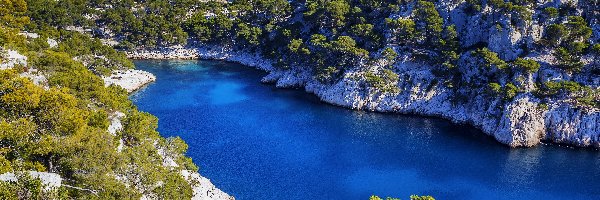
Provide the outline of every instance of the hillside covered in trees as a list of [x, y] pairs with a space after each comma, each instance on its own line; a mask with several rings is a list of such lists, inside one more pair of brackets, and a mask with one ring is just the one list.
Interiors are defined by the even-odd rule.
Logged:
[[[157, 122], [156, 117], [138, 110], [128, 98], [128, 93], [122, 88], [112, 85], [106, 87], [101, 77], [114, 70], [133, 68], [133, 64], [125, 55], [87, 35], [55, 27], [35, 18], [33, 12], [42, 1], [5, 0], [0, 2], [0, 121], [0, 199], [186, 199], [210, 194], [197, 188], [214, 186], [197, 174], [198, 168], [189, 157], [184, 156], [187, 146], [180, 138], [162, 138], [156, 130]], [[56, 11], [48, 7], [40, 9], [51, 9], [44, 13], [52, 13]]]
[[[532, 1], [510, 0], [421, 1], [317, 0], [303, 1], [261, 0], [209, 1], [205, 2], [189, 0], [116, 1], [104, 0], [89, 1], [79, 0], [63, 1], [42, 0], [29, 2], [30, 8], [27, 12], [32, 19], [40, 22], [26, 26], [29, 31], [42, 31], [49, 27], [77, 31], [91, 35], [137, 58], [151, 58], [156, 54], [176, 54], [165, 58], [214, 58], [230, 60], [244, 63], [244, 55], [257, 56], [268, 64], [262, 67], [272, 73], [262, 81], [275, 82], [280, 87], [302, 87], [330, 103], [358, 109], [440, 116], [457, 122], [473, 124], [501, 142], [513, 146], [532, 146], [545, 141], [581, 146], [600, 146], [599, 116], [600, 100], [599, 33], [599, 6], [597, 1]], [[221, 56], [210, 52], [219, 49]], [[186, 56], [177, 55], [182, 48]]]
[[[0, 43], [2, 47], [0, 80], [0, 174], [12, 173], [17, 182], [0, 182], [0, 194], [7, 198], [68, 197], [87, 199], [137, 199], [141, 197], [180, 199], [192, 197], [194, 181], [188, 175], [198, 169], [184, 154], [187, 146], [178, 138], [161, 138], [156, 130], [157, 118], [139, 111], [127, 98], [127, 92], [116, 86], [105, 86], [101, 78], [116, 70], [134, 68], [124, 52], [143, 57], [145, 51], [168, 55], [182, 49], [199, 57], [227, 59], [236, 54], [238, 59], [228, 59], [244, 63], [244, 55], [258, 57], [270, 73], [263, 81], [276, 83], [280, 87], [302, 87], [327, 102], [356, 109], [437, 116], [474, 125], [503, 143], [513, 146], [534, 146], [543, 141], [580, 146], [600, 147], [600, 4], [593, 0], [528, 1], [524, 0], [467, 0], [445, 1], [407, 0], [310, 0], [304, 1], [260, 0], [209, 1], [181, 0], [5, 0], [0, 2]], [[61, 179], [63, 188], [45, 189], [40, 180], [30, 177], [42, 175], [28, 172], [44, 172]], [[222, 57], [202, 56], [212, 51], [225, 52]]]

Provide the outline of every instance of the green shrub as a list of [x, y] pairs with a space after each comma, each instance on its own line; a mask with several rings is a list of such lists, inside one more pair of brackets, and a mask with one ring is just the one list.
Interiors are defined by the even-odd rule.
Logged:
[[480, 12], [482, 8], [482, 4], [481, 0], [467, 0], [467, 5], [466, 12], [470, 14], [475, 14], [476, 12]]
[[544, 83], [544, 84], [540, 92], [543, 96], [548, 97], [557, 95], [562, 94], [568, 95], [572, 98], [576, 100], [580, 105], [589, 106], [593, 107], [600, 108], [600, 90], [592, 88], [588, 86], [584, 86], [576, 82], [572, 81], [559, 81], [557, 82], [552, 81]]
[[390, 62], [394, 60], [398, 55], [395, 50], [389, 47], [388, 47], [384, 49], [381, 54], [382, 54], [382, 55], [386, 60], [390, 61]]
[[482, 59], [483, 59], [482, 65], [487, 68], [496, 67], [499, 69], [505, 69], [509, 66], [508, 65], [505, 61], [499, 58], [497, 53], [491, 51], [487, 48], [482, 48], [472, 52], [472, 55], [476, 56]]
[[578, 72], [583, 68], [584, 64], [581, 60], [579, 55], [575, 54], [578, 52], [573, 52], [568, 49], [564, 47], [560, 47], [555, 50], [554, 55], [557, 59], [558, 63], [558, 67], [563, 69], [569, 72]]
[[582, 87], [579, 83], [572, 81], [563, 81], [555, 82], [551, 81], [545, 83], [545, 87], [548, 95], [555, 95], [559, 93], [559, 92], [563, 92], [572, 93], [580, 91]]
[[443, 24], [444, 20], [439, 14], [435, 7], [435, 3], [422, 0], [419, 0], [414, 11], [415, 17], [416, 30], [418, 31], [418, 40], [423, 41], [430, 47], [436, 47], [441, 38], [441, 34], [443, 30]]
[[316, 79], [322, 83], [329, 83], [333, 82], [336, 78], [337, 74], [341, 71], [336, 68], [337, 67], [329, 66], [330, 67], [322, 68], [317, 68], [315, 75], [315, 79]]
[[515, 85], [511, 83], [507, 83], [505, 86], [505, 99], [512, 99], [516, 96], [519, 91], [519, 90]]
[[518, 58], [510, 64], [514, 65], [512, 66], [529, 73], [533, 73], [537, 71], [540, 67], [540, 65], [537, 61], [529, 59]]
[[545, 7], [543, 11], [544, 15], [545, 15], [550, 18], [555, 18], [559, 16], [559, 14], [558, 9], [557, 9], [553, 7]]
[[412, 200], [436, 200], [431, 196], [423, 196], [415, 195], [411, 195], [410, 198]]
[[392, 71], [388, 69], [384, 69], [381, 74], [375, 74], [369, 71], [365, 73], [365, 77], [366, 81], [369, 85], [370, 86], [382, 92], [387, 93], [398, 93], [399, 89], [396, 85], [399, 79], [398, 75]]
[[547, 27], [545, 31], [545, 38], [548, 43], [553, 46], [559, 45], [563, 39], [568, 33], [567, 29], [566, 28], [563, 24], [552, 24]]
[[395, 19], [386, 18], [386, 23], [391, 30], [392, 30], [397, 42], [403, 45], [414, 43], [414, 39], [417, 33], [416, 30], [416, 26], [414, 21], [410, 19], [399, 19], [393, 20]]
[[592, 46], [592, 54], [593, 52], [596, 56], [600, 56], [600, 44], [596, 44]]
[[500, 84], [496, 83], [489, 83], [488, 86], [488, 93], [489, 93], [496, 96], [502, 94], [502, 86]]

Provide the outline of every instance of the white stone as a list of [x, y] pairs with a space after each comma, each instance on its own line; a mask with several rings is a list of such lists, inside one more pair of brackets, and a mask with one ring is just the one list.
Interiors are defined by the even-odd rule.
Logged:
[[[62, 183], [62, 177], [58, 174], [54, 173], [42, 172], [32, 171], [28, 171], [29, 175], [33, 178], [35, 178], [40, 179], [40, 180], [45, 187], [43, 188], [46, 190], [50, 190], [52, 189], [61, 187]], [[10, 182], [14, 182], [18, 181], [17, 176], [12, 172], [6, 172], [8, 173], [0, 174], [0, 181]]]
[[2, 61], [0, 64], [0, 70], [5, 69], [13, 68], [16, 64], [17, 65], [27, 66], [27, 57], [14, 50], [6, 50], [8, 51], [0, 52], [1, 54], [2, 52]]
[[119, 86], [123, 88], [128, 92], [132, 92], [139, 89], [147, 84], [155, 81], [156, 77], [152, 74], [148, 72], [140, 70], [133, 70], [119, 70], [113, 71], [111, 75], [107, 77], [103, 77], [104, 83], [105, 81], [105, 86], [109, 86], [113, 84]]

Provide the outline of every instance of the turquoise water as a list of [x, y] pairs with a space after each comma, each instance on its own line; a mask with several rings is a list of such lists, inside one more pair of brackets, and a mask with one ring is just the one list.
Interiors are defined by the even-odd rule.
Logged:
[[137, 68], [151, 72], [157, 76], [157, 81], [130, 97], [140, 109], [156, 115], [159, 119], [159, 131], [165, 136], [181, 136], [189, 145], [188, 154], [200, 168], [201, 174], [209, 178], [219, 188], [241, 200], [250, 199], [368, 199], [370, 195], [393, 196], [408, 199], [409, 194], [428, 194], [443, 199], [600, 199], [600, 153], [594, 150], [576, 149], [554, 146], [543, 146], [527, 149], [511, 149], [498, 143], [472, 127], [452, 124], [445, 120], [412, 116], [353, 111], [321, 103], [317, 98], [300, 90], [282, 89], [259, 83], [265, 73], [235, 64], [215, 61], [136, 61]]

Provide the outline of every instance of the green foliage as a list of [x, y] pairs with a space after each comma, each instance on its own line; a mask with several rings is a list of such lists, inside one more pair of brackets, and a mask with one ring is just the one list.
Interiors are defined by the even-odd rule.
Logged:
[[[383, 200], [385, 199], [380, 198], [379, 196], [373, 195], [368, 199], [371, 200]], [[398, 198], [386, 197], [385, 200], [396, 200], [401, 200]]]
[[467, 0], [466, 2], [468, 6], [467, 5], [466, 11], [467, 13], [472, 14], [477, 13], [475, 12], [480, 12], [482, 8], [482, 1], [480, 0]]
[[417, 40], [421, 41], [426, 41], [424, 42], [432, 47], [435, 47], [441, 38], [441, 34], [443, 29], [443, 20], [436, 9], [434, 4], [431, 2], [419, 0], [414, 11], [415, 15], [415, 19], [416, 29], [418, 32]]
[[493, 0], [489, 0], [488, 3], [495, 11], [500, 12], [505, 15], [511, 13], [517, 16], [517, 18], [515, 19], [511, 19], [511, 21], [524, 21], [531, 21], [532, 19], [533, 14], [527, 7], [527, 2], [523, 1], [519, 2], [520, 1], [515, 1]]
[[335, 80], [337, 75], [340, 73], [340, 70], [335, 67], [331, 66], [324, 68], [317, 68], [316, 72], [315, 73], [315, 78], [322, 83], [329, 83]]
[[510, 64], [513, 66], [528, 73], [533, 73], [537, 71], [540, 67], [540, 65], [537, 61], [529, 59], [518, 58]]
[[559, 81], [557, 82], [552, 81], [548, 82], [545, 82], [539, 92], [543, 96], [547, 97], [549, 96], [566, 95], [573, 99], [575, 99], [577, 104], [584, 106], [588, 106], [598, 108], [600, 108], [600, 90], [592, 88], [588, 86], [583, 86], [577, 82], [571, 81]]
[[480, 64], [482, 64], [482, 67], [488, 68], [495, 67], [499, 69], [506, 69], [509, 65], [503, 60], [498, 57], [498, 54], [486, 48], [482, 48], [472, 52], [472, 55], [480, 58], [484, 61]]
[[554, 55], [557, 59], [559, 67], [569, 72], [579, 72], [583, 67], [583, 62], [581, 62], [581, 57], [589, 45], [586, 41], [591, 37], [592, 31], [583, 18], [579, 16], [569, 16], [566, 23], [562, 24], [553, 24], [547, 27], [545, 36], [546, 42], [555, 48]]
[[310, 50], [305, 46], [302, 40], [303, 39], [293, 39], [288, 45], [288, 49], [294, 53], [308, 55], [310, 54]]
[[25, 15], [27, 11], [27, 3], [23, 0], [3, 0], [0, 9], [0, 22], [2, 22], [2, 26], [6, 28], [20, 29], [29, 23], [29, 18]]
[[43, 185], [40, 179], [34, 178], [26, 173], [17, 173], [16, 176], [17, 181], [13, 182], [0, 182], [0, 199], [63, 199], [67, 199], [67, 191], [62, 189], [45, 190]]
[[29, 23], [29, 18], [25, 14], [27, 10], [26, 2], [22, 0], [5, 0], [0, 3], [0, 46], [13, 48], [25, 45], [25, 38], [18, 34], [19, 30], [24, 26]]
[[237, 26], [237, 37], [241, 38], [247, 42], [251, 45], [258, 45], [259, 43], [259, 39], [262, 33], [262, 29], [261, 29], [257, 27], [251, 27], [243, 23], [239, 23]]
[[329, 1], [325, 7], [326, 13], [329, 13], [329, 15], [333, 20], [332, 19], [333, 23], [337, 26], [340, 26], [344, 24], [345, 16], [347, 14], [350, 12], [350, 6], [346, 1], [342, 0], [336, 0], [332, 1]]
[[[61, 41], [60, 42], [57, 49], [70, 55], [75, 56], [81, 61], [87, 63], [86, 67], [96, 74], [108, 76], [111, 71], [119, 69], [131, 69], [134, 67], [132, 62], [128, 59], [124, 53], [116, 51], [114, 48], [101, 44], [103, 43], [98, 39], [90, 38], [89, 36], [75, 32], [60, 31], [60, 37], [67, 38]], [[96, 57], [101, 55], [101, 57]]]
[[89, 22], [84, 18], [83, 13], [90, 13], [92, 8], [91, 2], [72, 0], [62, 2], [51, 0], [27, 0], [27, 5], [28, 9], [27, 14], [31, 19], [32, 21], [36, 21], [36, 23], [30, 24], [30, 28], [37, 30], [44, 26], [61, 27], [89, 24]]
[[382, 56], [383, 57], [390, 62], [392, 62], [398, 55], [395, 50], [389, 47], [386, 47], [382, 52], [381, 54]]
[[416, 26], [414, 21], [410, 19], [395, 19], [397, 20], [386, 18], [386, 23], [390, 28], [392, 30], [395, 37], [395, 41], [403, 45], [409, 44], [413, 42], [413, 40], [416, 35]]
[[436, 200], [431, 196], [423, 196], [415, 195], [411, 195], [410, 198], [412, 200]]
[[365, 58], [368, 57], [369, 52], [363, 49], [356, 47], [356, 43], [355, 40], [350, 37], [346, 36], [340, 36], [335, 40], [331, 42], [330, 49], [343, 54], [349, 55], [353, 57], [361, 57]]
[[452, 25], [444, 27], [443, 38], [440, 43], [444, 51], [455, 51], [455, 52], [459, 51], [460, 45], [458, 40], [458, 36], [455, 25]]
[[370, 87], [372, 87], [382, 92], [387, 93], [397, 93], [401, 90], [397, 87], [397, 83], [399, 79], [398, 75], [392, 71], [388, 69], [384, 69], [381, 73], [377, 74], [375, 74], [369, 71], [365, 73], [365, 78]]
[[505, 86], [505, 99], [512, 99], [516, 96], [519, 91], [519, 90], [515, 85], [511, 83], [507, 83]]
[[170, 173], [165, 180], [162, 185], [154, 189], [154, 192], [158, 194], [158, 199], [188, 199], [193, 196], [191, 187], [182, 176], [177, 173], [179, 172], [168, 172]]
[[[156, 131], [156, 118], [146, 113], [138, 112], [128, 98], [126, 91], [116, 86], [105, 87], [100, 75], [113, 70], [130, 68], [134, 65], [121, 53], [84, 34], [70, 32], [48, 26], [82, 25], [85, 20], [76, 18], [66, 19], [71, 15], [82, 14], [74, 12], [86, 7], [86, 2], [79, 4], [69, 1], [60, 1], [66, 5], [60, 5], [52, 1], [32, 1], [32, 8], [27, 12], [34, 20], [27, 28], [38, 31], [40, 38], [31, 40], [26, 43], [23, 37], [17, 38], [18, 28], [2, 29], [3, 47], [18, 49], [28, 57], [28, 66], [37, 69], [48, 78], [47, 88], [35, 84], [27, 78], [21, 78], [17, 70], [0, 70], [0, 173], [12, 172], [18, 174], [24, 171], [36, 171], [58, 173], [63, 179], [63, 184], [74, 187], [63, 187], [50, 191], [43, 190], [39, 180], [19, 176], [19, 182], [0, 182], [0, 197], [11, 199], [139, 199], [143, 193], [166, 199], [189, 199], [193, 193], [189, 183], [178, 173], [184, 169], [196, 171], [197, 167], [193, 163], [190, 158], [184, 156], [187, 146], [181, 139], [163, 139]], [[124, 128], [116, 136], [108, 133], [107, 129], [110, 122], [110, 116], [117, 111], [125, 113], [127, 117], [122, 119]], [[155, 149], [161, 148], [178, 163], [179, 167], [163, 167], [161, 157]], [[59, 40], [59, 46], [50, 50], [44, 39], [50, 36]], [[148, 2], [150, 10], [157, 8], [161, 1]], [[117, 151], [117, 146], [122, 138], [124, 145], [121, 152]], [[6, 7], [7, 1], [1, 1], [0, 12]], [[11, 11], [26, 12], [22, 9], [15, 8]], [[49, 16], [56, 16], [58, 18], [44, 19]], [[160, 182], [164, 183], [159, 187], [155, 185]], [[126, 185], [136, 185], [136, 187], [126, 187]], [[63, 11], [75, 11], [67, 14]], [[46, 8], [40, 3], [47, 3]], [[4, 21], [1, 26], [9, 24]], [[125, 177], [119, 180], [115, 177]], [[23, 42], [10, 42], [20, 40]]]
[[514, 98], [520, 91], [518, 87], [511, 83], [507, 83], [504, 87], [497, 83], [489, 83], [488, 86], [487, 91], [490, 95], [494, 96], [498, 96], [501, 97], [506, 100], [510, 100]]
[[588, 26], [583, 17], [579, 16], [569, 16], [567, 21], [566, 26], [569, 31], [569, 35], [568, 39], [571, 41], [586, 41], [592, 34], [592, 29]]
[[568, 32], [566, 28], [563, 24], [552, 24], [547, 27], [545, 33], [545, 38], [548, 42], [550, 44], [553, 46], [559, 45], [563, 39], [568, 33]]
[[559, 16], [559, 14], [558, 9], [557, 9], [553, 7], [546, 7], [545, 9], [544, 7], [543, 14], [550, 18], [555, 18]]
[[303, 13], [308, 19], [312, 21], [316, 21], [321, 26], [334, 29], [345, 25], [347, 16], [351, 11], [351, 6], [347, 1], [343, 0], [323, 1], [325, 0], [311, 0], [306, 2], [307, 6], [307, 11]]
[[496, 83], [489, 83], [488, 86], [488, 92], [491, 94], [496, 96], [501, 94], [502, 92], [502, 86], [500, 84]]
[[214, 10], [211, 12], [217, 12], [217, 15], [213, 17], [205, 17], [211, 11], [196, 12], [185, 24], [186, 30], [198, 40], [202, 42], [206, 42], [210, 41], [217, 42], [225, 42], [228, 36], [230, 36], [234, 26], [234, 22], [226, 15], [222, 14], [220, 10]]
[[354, 38], [357, 38], [357, 40], [362, 42], [364, 47], [368, 47], [371, 49], [373, 49], [377, 47], [382, 37], [377, 33], [374, 31], [374, 27], [372, 24], [360, 23], [362, 24], [358, 24], [351, 26], [349, 31]]
[[600, 56], [600, 44], [596, 44], [592, 46], [592, 51], [596, 56]]
[[545, 88], [546, 88], [549, 95], [555, 95], [559, 93], [560, 92], [565, 92], [572, 93], [580, 91], [582, 86], [579, 83], [571, 81], [566, 81], [554, 82], [550, 81], [552, 82], [546, 82], [545, 84]]
[[559, 67], [570, 72], [576, 72], [580, 71], [583, 67], [584, 65], [580, 58], [577, 51], [568, 51], [570, 50], [564, 47], [560, 47], [555, 50], [554, 56], [557, 58], [558, 62], [558, 67]]

